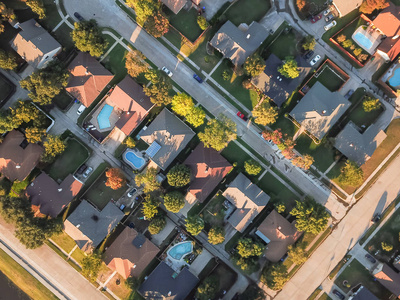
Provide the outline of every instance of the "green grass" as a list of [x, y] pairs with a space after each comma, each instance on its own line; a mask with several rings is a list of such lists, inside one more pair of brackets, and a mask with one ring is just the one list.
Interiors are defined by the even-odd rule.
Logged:
[[72, 174], [86, 161], [90, 154], [87, 148], [82, 144], [75, 139], [71, 138], [67, 140], [67, 146], [65, 150], [47, 170], [49, 176], [56, 180], [63, 180], [70, 174]]
[[112, 81], [120, 81], [126, 76], [127, 72], [125, 68], [125, 57], [128, 51], [126, 48], [124, 48], [121, 44], [117, 44], [113, 49], [102, 62], [106, 68], [110, 70], [115, 76]]
[[317, 296], [321, 293], [321, 289], [319, 288], [317, 288], [311, 295], [307, 300], [315, 300]]
[[342, 259], [335, 267], [331, 272], [328, 277], [329, 277], [330, 280], [332, 280], [345, 264], [351, 256], [352, 255], [346, 255], [345, 258]]
[[80, 249], [78, 248], [77, 247], [71, 255], [72, 258], [80, 264], [82, 264], [82, 260], [86, 257], [85, 253]]
[[4, 100], [10, 93], [12, 91], [12, 87], [7, 80], [2, 77], [4, 76], [0, 76], [0, 102]]
[[317, 81], [319, 82], [332, 92], [339, 90], [339, 89], [344, 83], [344, 81], [340, 78], [333, 72], [332, 72], [330, 68], [329, 69], [327, 64], [318, 77], [312, 77], [312, 79], [306, 84], [311, 88]]
[[43, 3], [45, 7], [46, 11], [46, 18], [42, 21], [47, 29], [49, 31], [55, 28], [60, 21], [62, 20], [60, 15], [58, 12], [57, 7], [54, 1], [55, 0], [43, 0]]
[[239, 0], [228, 9], [225, 14], [226, 18], [238, 27], [241, 23], [245, 23], [249, 25], [253, 21], [259, 21], [268, 11], [271, 7], [269, 0]]
[[366, 126], [363, 128], [367, 128], [376, 121], [383, 111], [383, 109], [381, 106], [379, 109], [369, 112], [365, 112], [363, 108], [362, 101], [361, 101], [349, 115], [349, 119], [355, 124], [360, 127], [363, 125]]
[[[354, 259], [350, 264], [338, 277], [335, 282], [345, 293], [349, 293], [350, 289], [360, 283], [368, 289], [380, 299], [384, 300], [389, 298], [392, 294], [378, 282], [373, 280], [375, 279], [364, 266], [355, 259]], [[344, 280], [348, 281], [351, 287], [349, 289], [342, 284]]]
[[202, 212], [204, 221], [209, 225], [209, 227], [223, 226], [224, 224], [225, 211], [222, 204], [225, 200], [225, 198], [221, 195], [217, 195], [209, 202]]
[[65, 90], [62, 90], [60, 94], [59, 94], [53, 98], [53, 102], [62, 110], [66, 110], [73, 101], [73, 98], [69, 96]]
[[270, 51], [277, 56], [282, 60], [284, 60], [286, 56], [291, 56], [295, 57], [299, 52], [297, 49], [297, 45], [298, 41], [294, 32], [294, 30], [291, 30], [290, 32], [286, 34], [283, 31], [282, 33], [269, 48], [269, 52]]
[[56, 235], [51, 237], [52, 242], [53, 241], [61, 248], [67, 253], [68, 253], [74, 248], [76, 244], [74, 240], [67, 234], [64, 232], [60, 233], [62, 234]]
[[68, 27], [69, 26], [65, 23], [64, 23], [53, 33], [52, 34], [63, 47], [63, 49], [67, 52], [73, 49], [74, 47], [74, 43], [71, 36], [72, 29]]
[[14, 181], [11, 187], [10, 196], [13, 197], [17, 197], [21, 196], [22, 193], [26, 188], [30, 182], [30, 181], [27, 177], [26, 179], [22, 181], [17, 181], [19, 180]]
[[242, 233], [238, 232], [236, 232], [232, 237], [225, 245], [225, 250], [227, 251], [231, 250], [235, 245], [236, 247], [236, 245], [241, 237], [242, 237]]
[[197, 23], [197, 19], [198, 15], [196, 9], [193, 8], [188, 11], [184, 9], [179, 12], [178, 14], [171, 16], [169, 20], [171, 25], [176, 28], [179, 32], [192, 42], [194, 42], [200, 35], [204, 31], [200, 29]]
[[228, 291], [235, 283], [237, 278], [237, 275], [235, 271], [234, 271], [225, 264], [224, 263], [220, 263], [213, 271], [210, 275], [211, 276], [216, 276], [219, 280], [219, 289], [217, 293], [217, 294], [222, 296], [222, 292], [224, 291]]
[[[216, 69], [212, 75], [212, 78], [226, 90], [231, 94], [238, 100], [247, 108], [251, 111], [258, 102], [259, 98], [257, 94], [255, 90], [248, 90], [243, 87], [242, 83], [246, 76], [238, 76], [233, 72], [230, 61], [226, 59], [224, 59], [220, 66]], [[222, 75], [225, 70], [232, 75], [230, 80], [224, 80]]]
[[320, 300], [334, 300], [332, 298], [327, 295], [329, 294], [324, 293], [321, 295], [322, 296], [317, 299]]

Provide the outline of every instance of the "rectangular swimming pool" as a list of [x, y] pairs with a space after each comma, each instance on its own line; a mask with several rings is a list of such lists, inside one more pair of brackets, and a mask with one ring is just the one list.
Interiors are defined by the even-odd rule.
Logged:
[[113, 107], [107, 104], [104, 105], [104, 106], [97, 117], [97, 119], [99, 126], [100, 129], [103, 129], [111, 127], [110, 121], [109, 119], [111, 114], [113, 110]]
[[359, 32], [357, 32], [353, 37], [358, 44], [368, 50], [373, 46], [373, 42], [366, 37], [363, 33]]

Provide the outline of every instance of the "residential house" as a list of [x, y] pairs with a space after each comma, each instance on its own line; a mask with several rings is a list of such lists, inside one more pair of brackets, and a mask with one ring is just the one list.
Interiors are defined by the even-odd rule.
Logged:
[[62, 50], [62, 46], [38, 23], [33, 19], [31, 19], [18, 25], [21, 30], [11, 42], [11, 47], [30, 65], [35, 68], [41, 68], [45, 67], [47, 63], [53, 60], [55, 56], [59, 54]]
[[40, 158], [44, 151], [43, 147], [36, 144], [29, 143], [25, 138], [24, 134], [16, 130], [13, 130], [6, 135], [2, 143], [0, 143], [0, 172], [11, 181], [16, 181], [14, 180], [23, 181], [27, 177], [40, 161]]
[[165, 107], [161, 112], [145, 130], [141, 134], [141, 139], [147, 143], [149, 147], [146, 151], [146, 153], [151, 159], [155, 163], [164, 171], [176, 157], [186, 146], [195, 135], [195, 133], [182, 121]]
[[227, 21], [214, 36], [210, 41], [210, 45], [223, 54], [225, 58], [229, 59], [236, 67], [240, 67], [244, 63], [246, 59], [256, 51], [269, 34], [268, 30], [260, 24], [254, 21], [249, 25], [244, 23], [237, 27], [230, 21]]
[[124, 213], [114, 204], [110, 202], [104, 207], [102, 211], [97, 210], [95, 207], [85, 200], [83, 200], [80, 204], [67, 219], [64, 223], [64, 230], [70, 237], [74, 239], [80, 249], [87, 253], [89, 253], [100, 244], [107, 235], [110, 234], [124, 216]]
[[265, 256], [269, 261], [274, 262], [278, 262], [287, 252], [289, 246], [294, 244], [301, 235], [302, 233], [298, 231], [295, 226], [295, 220], [291, 223], [281, 215], [275, 210], [272, 211], [259, 226], [256, 231], [256, 235], [260, 237], [267, 245], [265, 252]]
[[258, 76], [251, 78], [251, 83], [259, 90], [267, 96], [279, 107], [289, 98], [296, 89], [303, 81], [312, 69], [308, 62], [300, 56], [296, 56], [295, 59], [297, 63], [299, 72], [299, 76], [293, 79], [284, 77], [278, 72], [278, 68], [282, 66], [283, 62], [275, 55], [271, 54], [265, 62], [266, 66], [264, 72]]
[[184, 267], [178, 274], [170, 267], [166, 263], [162, 261], [144, 281], [138, 290], [139, 293], [147, 300], [154, 300], [158, 299], [171, 300], [182, 300], [186, 299], [190, 292], [197, 286], [199, 279], [189, 271], [187, 267]]
[[362, 4], [363, 0], [350, 0], [352, 1], [346, 0], [333, 0], [332, 3], [332, 4], [338, 13], [340, 18], [346, 15], [356, 9], [359, 9], [360, 5]]
[[313, 136], [319, 140], [323, 138], [350, 106], [350, 102], [337, 92], [331, 92], [324, 86], [320, 82], [316, 82], [290, 113], [289, 115], [294, 119], [306, 130]]
[[362, 134], [360, 131], [361, 129], [357, 127], [354, 123], [350, 121], [338, 135], [335, 139], [334, 147], [337, 149], [348, 158], [356, 163], [360, 166], [364, 164], [372, 155], [377, 148], [382, 142], [386, 137], [386, 133], [382, 130], [375, 124], [370, 125]]
[[116, 271], [126, 280], [129, 276], [138, 277], [152, 260], [155, 258], [159, 251], [158, 247], [155, 245], [143, 235], [132, 228], [126, 227], [106, 251], [104, 261], [111, 270]]
[[181, 10], [187, 3], [189, 1], [185, 0], [161, 0], [161, 2], [171, 10], [174, 14], [178, 14]]
[[229, 184], [228, 188], [224, 191], [223, 196], [236, 207], [232, 214], [226, 219], [238, 232], [243, 232], [247, 227], [264, 208], [270, 200], [270, 196], [269, 196], [257, 186], [250, 181], [246, 176], [241, 173], [239, 173], [237, 177]]
[[83, 185], [83, 183], [70, 174], [59, 184], [46, 174], [43, 172], [35, 178], [31, 184], [27, 187], [26, 191], [34, 208], [35, 212], [47, 216], [54, 218], [58, 216], [63, 209], [76, 197]]
[[372, 270], [372, 274], [377, 280], [381, 284], [398, 298], [400, 298], [400, 274], [393, 270], [390, 266], [385, 263], [378, 263], [374, 269]]
[[218, 152], [211, 148], [205, 148], [203, 143], [200, 143], [187, 158], [183, 163], [190, 168], [192, 176], [192, 180], [189, 187], [186, 199], [189, 203], [193, 203], [196, 201], [203, 202], [208, 197], [221, 181], [230, 171], [232, 169], [232, 165]]
[[69, 65], [68, 68], [70, 75], [69, 81], [66, 90], [67, 92], [81, 102], [84, 106], [89, 107], [99, 95], [101, 92], [113, 78], [113, 74], [111, 73], [104, 67], [97, 60], [87, 53], [79, 52], [78, 54]]
[[379, 300], [374, 294], [365, 287], [361, 285], [359, 289], [348, 298], [348, 300]]

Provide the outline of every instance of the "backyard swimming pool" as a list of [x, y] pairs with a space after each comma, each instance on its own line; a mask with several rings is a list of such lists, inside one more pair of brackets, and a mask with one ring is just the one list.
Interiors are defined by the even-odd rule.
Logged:
[[97, 117], [97, 119], [99, 126], [100, 129], [103, 129], [111, 127], [110, 121], [109, 119], [111, 114], [113, 110], [113, 107], [107, 104], [106, 103], [100, 112]]
[[168, 251], [168, 255], [174, 259], [176, 260], [180, 260], [181, 258], [187, 254], [192, 252], [193, 251], [193, 247], [192, 242], [182, 242], [175, 245]]
[[368, 50], [373, 46], [373, 42], [369, 39], [362, 33], [361, 32], [357, 32], [353, 37], [358, 44]]
[[392, 77], [388, 79], [390, 85], [394, 88], [398, 87], [400, 84], [400, 68], [396, 68], [393, 72], [393, 73]]
[[128, 149], [124, 152], [123, 157], [124, 161], [129, 164], [132, 168], [139, 170], [144, 166], [146, 162], [144, 158], [139, 156], [132, 149]]

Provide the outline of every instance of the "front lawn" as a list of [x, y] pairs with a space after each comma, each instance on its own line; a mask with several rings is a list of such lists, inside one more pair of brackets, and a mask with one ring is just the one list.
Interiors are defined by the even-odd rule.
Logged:
[[180, 33], [193, 43], [200, 35], [203, 32], [197, 23], [198, 14], [196, 9], [193, 8], [188, 11], [183, 9], [177, 14], [172, 14], [169, 20], [170, 24], [180, 32]]
[[118, 81], [118, 82], [124, 78], [126, 76], [127, 72], [125, 66], [125, 57], [128, 52], [128, 50], [120, 44], [118, 43], [113, 49], [104, 59], [102, 62], [106, 68], [110, 70], [115, 76], [112, 81]]
[[63, 47], [66, 52], [68, 52], [74, 48], [74, 43], [72, 40], [71, 34], [72, 30], [66, 23], [63, 23], [56, 31], [51, 34], [56, 38], [56, 39]]
[[290, 32], [286, 33], [283, 30], [280, 36], [274, 42], [269, 48], [268, 50], [274, 54], [282, 60], [284, 60], [286, 56], [290, 56], [294, 57], [299, 53], [297, 45], [298, 45], [299, 41], [296, 37], [295, 29], [291, 29]]
[[271, 7], [270, 1], [266, 0], [239, 0], [228, 9], [225, 14], [226, 18], [238, 27], [241, 23], [245, 23], [249, 25], [254, 21], [259, 21], [268, 11]]
[[75, 241], [67, 234], [63, 231], [61, 234], [52, 236], [51, 239], [55, 243], [67, 253], [69, 253], [76, 245]]

